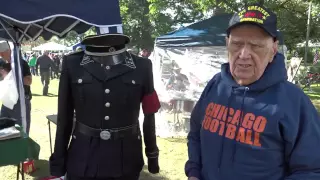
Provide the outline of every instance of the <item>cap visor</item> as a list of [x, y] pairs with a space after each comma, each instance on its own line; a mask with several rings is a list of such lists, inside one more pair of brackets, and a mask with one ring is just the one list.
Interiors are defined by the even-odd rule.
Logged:
[[249, 24], [258, 26], [259, 27], [262, 29], [268, 34], [274, 38], [278, 37], [276, 36], [278, 35], [274, 35], [266, 30], [261, 24], [253, 22], [239, 22], [235, 24], [229, 27], [228, 26], [227, 33], [229, 35], [231, 30], [236, 27], [239, 27], [241, 25]]
[[126, 45], [126, 44], [130, 43], [130, 39], [128, 36], [121, 34], [102, 34], [100, 35], [96, 35], [88, 36], [80, 43], [83, 45], [87, 46], [106, 47], [122, 45]]

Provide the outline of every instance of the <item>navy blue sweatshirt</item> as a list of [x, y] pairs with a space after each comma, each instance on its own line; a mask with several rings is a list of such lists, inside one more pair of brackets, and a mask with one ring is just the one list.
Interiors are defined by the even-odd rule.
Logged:
[[188, 150], [189, 158], [185, 167], [187, 177], [195, 176], [201, 180], [234, 180], [238, 179], [255, 180], [320, 180], [320, 121], [318, 113], [310, 100], [300, 88], [287, 81], [287, 75], [283, 55], [278, 53], [272, 63], [268, 65], [262, 77], [254, 83], [246, 87], [238, 85], [233, 79], [230, 72], [228, 63], [222, 65], [221, 72], [214, 76], [204, 90], [191, 115], [191, 129], [188, 135]]

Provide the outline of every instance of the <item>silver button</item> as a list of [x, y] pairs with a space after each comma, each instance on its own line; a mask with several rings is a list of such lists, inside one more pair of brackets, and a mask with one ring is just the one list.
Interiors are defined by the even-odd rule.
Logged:
[[103, 119], [108, 120], [110, 119], [109, 116], [104, 116], [106, 117]]
[[105, 105], [106, 107], [110, 107], [110, 103], [108, 101]]
[[83, 80], [82, 79], [78, 79], [78, 82], [79, 84], [82, 83]]
[[100, 138], [104, 140], [109, 140], [111, 137], [111, 133], [109, 131], [103, 130], [105, 131], [101, 131], [100, 134]]
[[139, 135], [138, 137], [139, 141], [141, 137]]
[[101, 64], [101, 67], [103, 67], [103, 64]]
[[105, 89], [105, 93], [107, 94], [111, 92], [110, 91], [109, 89]]
[[77, 136], [73, 135], [73, 139], [76, 139], [76, 137]]
[[106, 66], [106, 69], [109, 70], [110, 68], [110, 66]]
[[133, 79], [132, 82], [132, 84], [135, 84], [136, 83]]

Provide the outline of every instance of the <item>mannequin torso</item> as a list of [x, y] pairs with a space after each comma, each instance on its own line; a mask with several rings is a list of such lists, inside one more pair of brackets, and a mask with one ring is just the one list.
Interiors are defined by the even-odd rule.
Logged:
[[[70, 176], [74, 176], [88, 178], [104, 178], [123, 177], [132, 176], [132, 178], [126, 178], [126, 180], [136, 180], [143, 166], [142, 145], [141, 133], [138, 124], [138, 120], [141, 104], [145, 116], [145, 120], [143, 124], [143, 133], [146, 146], [145, 152], [148, 159], [148, 168], [151, 173], [159, 173], [158, 160], [158, 148], [156, 143], [154, 114], [158, 111], [160, 104], [153, 86], [152, 64], [150, 60], [145, 58], [141, 58], [130, 54], [124, 50], [117, 51], [85, 52], [79, 52], [66, 56], [63, 62], [63, 68], [60, 80], [58, 107], [58, 121], [55, 146], [55, 150], [50, 159], [50, 168], [52, 175], [60, 176], [67, 172]], [[72, 122], [70, 118], [73, 114], [75, 108], [77, 119], [74, 131], [72, 131]], [[71, 143], [67, 149], [69, 141], [65, 141], [72, 137]]]

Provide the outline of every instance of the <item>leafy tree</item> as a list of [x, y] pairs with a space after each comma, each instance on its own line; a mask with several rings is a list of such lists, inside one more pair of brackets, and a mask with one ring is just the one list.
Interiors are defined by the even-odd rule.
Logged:
[[[195, 0], [192, 2], [201, 8], [202, 13], [212, 10], [220, 9], [224, 12], [229, 12], [231, 13], [239, 11], [244, 6], [248, 4], [255, 3], [259, 3], [268, 7], [274, 11], [277, 15], [278, 19], [278, 28], [284, 35], [285, 44], [288, 46], [289, 50], [295, 49], [296, 44], [305, 41], [306, 32], [307, 30], [306, 26], [307, 22], [307, 18], [308, 2], [301, 0], [243, 0], [239, 1], [219, 0]], [[310, 24], [310, 39], [318, 40], [320, 36], [319, 18], [320, 8], [320, 0], [313, 0], [313, 7], [312, 16]]]
[[154, 39], [159, 36], [174, 30], [176, 26], [180, 26], [185, 23], [191, 23], [203, 17], [200, 6], [192, 2], [194, 1], [192, 0], [127, 0], [120, 0], [122, 19], [123, 17], [124, 32], [131, 37], [131, 45], [140, 48], [152, 49], [154, 44]]
[[128, 0], [120, 0], [121, 8], [120, 6], [121, 14], [123, 19], [123, 23], [124, 33], [130, 36], [131, 38], [131, 45], [137, 45], [139, 49], [140, 48], [148, 48], [152, 47], [153, 42], [152, 37], [152, 30], [153, 28], [150, 21], [148, 16], [149, 12], [149, 2], [146, 0], [134, 0], [136, 1]]

